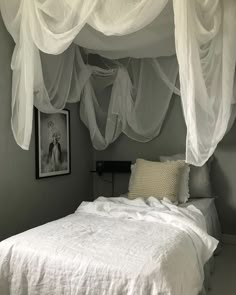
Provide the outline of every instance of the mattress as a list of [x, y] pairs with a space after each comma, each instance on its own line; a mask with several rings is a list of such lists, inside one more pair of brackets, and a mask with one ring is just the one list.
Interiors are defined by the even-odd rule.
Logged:
[[[213, 198], [198, 198], [194, 199], [189, 199], [187, 203], [179, 205], [181, 206], [179, 207], [185, 207], [185, 208], [192, 205], [199, 210], [200, 210], [204, 217], [208, 234], [214, 237], [218, 240], [221, 241], [221, 228], [215, 203], [215, 199]], [[211, 275], [214, 271], [214, 255], [206, 264], [204, 268], [205, 277], [203, 290], [202, 291], [199, 295], [203, 295], [207, 294], [207, 290], [211, 290]], [[219, 243], [217, 249], [215, 250], [215, 254], [219, 253], [221, 249], [221, 243]]]
[[205, 219], [208, 234], [214, 237], [218, 240], [221, 240], [221, 228], [215, 204], [215, 199], [213, 198], [198, 198], [194, 199], [189, 199], [188, 203], [182, 204], [181, 203], [180, 207], [187, 207], [191, 205], [195, 206], [197, 209], [201, 211]]

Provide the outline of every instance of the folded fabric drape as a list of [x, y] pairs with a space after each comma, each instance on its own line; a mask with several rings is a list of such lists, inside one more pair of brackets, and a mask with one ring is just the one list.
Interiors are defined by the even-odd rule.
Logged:
[[217, 145], [224, 135], [228, 126], [232, 109], [232, 104], [236, 102], [233, 91], [236, 57], [236, 40], [234, 36], [236, 29], [236, 2], [233, 0], [227, 0], [223, 1], [217, 0], [198, 1], [194, 0], [184, 0], [182, 1], [174, 0], [176, 52], [179, 64], [180, 85], [182, 102], [187, 129], [186, 147], [186, 162], [196, 165], [203, 165], [213, 153]]
[[[60, 0], [2, 0], [0, 4], [3, 19], [16, 44], [12, 60], [13, 77], [12, 94], [12, 129], [17, 142], [23, 149], [28, 149], [31, 137], [33, 105], [45, 112], [56, 112], [64, 107], [66, 101], [75, 102], [81, 100], [81, 118], [89, 128], [94, 147], [100, 149], [105, 148], [123, 132], [132, 138], [141, 141], [147, 141], [158, 135], [172, 92], [179, 92], [174, 86], [179, 65], [181, 97], [187, 129], [186, 148], [186, 161], [195, 165], [203, 165], [214, 151], [218, 143], [226, 132], [234, 103], [233, 89], [236, 58], [236, 42], [234, 36], [236, 29], [236, 2], [232, 0], [179, 0], [138, 0], [122, 1], [76, 0], [72, 1]], [[128, 67], [121, 66], [112, 71], [88, 66], [84, 63], [77, 47], [72, 42], [84, 47], [91, 52], [113, 59], [129, 57], [154, 59], [132, 60]], [[98, 97], [102, 97], [102, 92], [98, 95], [95, 85], [96, 79], [113, 81], [109, 104], [105, 110]], [[173, 56], [176, 52], [178, 64]], [[55, 68], [52, 74], [50, 64]], [[146, 115], [150, 111], [151, 116]]]
[[[58, 1], [50, 0], [45, 1], [39, 0], [12, 0], [14, 1], [1, 0], [1, 12], [7, 28], [13, 37], [16, 43], [15, 49], [12, 61], [13, 76], [12, 97], [12, 127], [15, 138], [18, 144], [24, 149], [28, 149], [32, 130], [32, 122], [33, 104], [39, 107], [39, 96], [41, 103], [44, 99], [42, 93], [34, 98], [33, 97], [34, 89], [43, 88], [42, 72], [40, 62], [39, 50], [49, 54], [59, 54], [67, 49], [86, 23], [96, 29], [107, 35], [120, 35], [129, 34], [141, 29], [149, 24], [159, 15], [169, 1], [165, 0], [157, 1], [153, 0], [129, 1], [124, 0], [120, 1], [113, 0], [109, 1], [90, 0], [86, 1], [80, 0], [71, 1], [59, 0]], [[48, 112], [54, 111], [49, 103], [49, 109], [45, 105], [42, 109]]]
[[178, 73], [178, 64], [175, 56], [169, 58], [149, 59], [131, 59], [128, 66], [123, 63], [111, 63], [110, 68], [106, 69], [96, 66], [91, 66], [84, 63], [78, 46], [72, 44], [64, 53], [56, 56], [48, 55], [41, 53], [42, 73], [41, 78], [43, 82], [36, 88], [35, 99], [35, 104], [40, 111], [47, 112], [56, 112], [64, 107], [66, 102], [72, 103], [80, 101], [80, 110], [81, 118], [89, 130], [92, 142], [94, 147], [99, 150], [104, 149], [118, 137], [123, 132], [132, 139], [144, 142], [151, 140], [159, 134], [163, 122], [173, 93], [179, 91], [174, 87]]
[[139, 30], [127, 35], [112, 35], [108, 36], [87, 24], [82, 29], [76, 37], [73, 42], [87, 49], [88, 52], [95, 53], [110, 59], [118, 59], [127, 57], [142, 58], [150, 57], [154, 58], [162, 56], [168, 56], [175, 55], [174, 17], [172, 1], [168, 1], [166, 5], [158, 16], [148, 25]]
[[[129, 66], [128, 70], [122, 66], [118, 67], [115, 71], [91, 67], [92, 73], [92, 77], [85, 86], [85, 89], [81, 98], [80, 110], [82, 119], [90, 131], [92, 141], [95, 148], [100, 150], [104, 149], [118, 137], [122, 131], [131, 138], [145, 143], [158, 135], [166, 115], [173, 92], [173, 88], [163, 82], [159, 74], [156, 60], [150, 59], [144, 60], [132, 60]], [[171, 59], [158, 60], [174, 85], [178, 74], [178, 66], [176, 58], [172, 57]], [[92, 84], [98, 80], [101, 86], [101, 79], [107, 80], [113, 77], [112, 85], [111, 89], [106, 88], [100, 90], [96, 95], [96, 85]], [[110, 97], [107, 104], [106, 101], [107, 97]]]

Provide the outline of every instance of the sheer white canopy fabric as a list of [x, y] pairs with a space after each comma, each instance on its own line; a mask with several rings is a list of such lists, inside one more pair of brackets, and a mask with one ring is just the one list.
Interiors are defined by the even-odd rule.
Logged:
[[224, 135], [228, 127], [232, 109], [232, 105], [235, 101], [233, 90], [236, 58], [236, 40], [234, 36], [236, 29], [236, 0], [209, 0], [205, 1], [187, 0], [180, 1], [174, 0], [176, 53], [178, 58], [180, 78], [182, 103], [187, 127], [186, 152], [186, 161], [193, 164], [203, 165], [206, 161], [213, 153], [217, 145]]
[[179, 90], [175, 88], [175, 84], [178, 73], [178, 65], [175, 55], [169, 58], [149, 59], [134, 59], [128, 60], [128, 66], [125, 62], [121, 63], [110, 63], [107, 69], [96, 66], [85, 65], [81, 56], [79, 47], [73, 44], [63, 53], [56, 56], [48, 55], [41, 53], [42, 68], [44, 81], [41, 88], [36, 88], [36, 105], [40, 110], [54, 112], [64, 108], [66, 101], [71, 103], [80, 101], [80, 110], [81, 118], [90, 131], [91, 140], [95, 148], [99, 150], [104, 149], [118, 137], [122, 132], [131, 138], [142, 142], [146, 142], [152, 139], [159, 134], [173, 93]]
[[[172, 92], [176, 90], [173, 85], [176, 79], [176, 71], [171, 72], [165, 68], [168, 62], [157, 59], [132, 61], [127, 70], [123, 65], [113, 70], [95, 69], [83, 63], [79, 50], [74, 46], [70, 46], [72, 42], [84, 47], [90, 52], [95, 52], [113, 59], [127, 57], [150, 57], [171, 56], [176, 51], [179, 67], [181, 97], [187, 128], [186, 150], [187, 162], [200, 166], [210, 157], [218, 143], [226, 132], [234, 100], [233, 95], [233, 87], [236, 51], [236, 42], [234, 37], [236, 26], [236, 2], [232, 0], [172, 0], [138, 0], [122, 1], [78, 0], [71, 1], [65, 0], [1, 0], [1, 12], [7, 28], [15, 40], [16, 44], [12, 60], [13, 77], [12, 96], [12, 129], [17, 142], [23, 149], [28, 149], [31, 137], [33, 105], [45, 112], [56, 112], [64, 107], [67, 100], [73, 102], [81, 100], [81, 117], [89, 129], [94, 146], [100, 149], [105, 148], [123, 132], [134, 139], [144, 141], [149, 140], [158, 134]], [[112, 89], [108, 107], [105, 112], [99, 101], [95, 86], [97, 79], [111, 81]], [[153, 121], [146, 119], [139, 110], [145, 108], [152, 110]], [[152, 86], [154, 90], [157, 84], [159, 89], [151, 92], [160, 94], [145, 101], [148, 96], [145, 89], [150, 92]], [[48, 65], [40, 51], [52, 55], [61, 55], [51, 59]], [[169, 57], [169, 66], [177, 68], [174, 58]], [[55, 62], [53, 75], [49, 65]], [[135, 73], [132, 79], [132, 68]], [[137, 88], [133, 92], [133, 84]]]
[[[150, 24], [161, 12], [166, 5], [168, 0], [155, 1], [157, 0], [108, 1], [90, 0], [85, 1], [81, 0], [68, 1], [62, 0], [15, 0], [11, 1], [5, 0], [1, 0], [1, 12], [7, 28], [15, 40], [16, 45], [12, 61], [13, 76], [12, 99], [12, 127], [15, 138], [18, 144], [24, 149], [28, 149], [32, 130], [32, 118], [34, 101], [33, 96], [34, 89], [43, 88], [43, 82], [39, 54], [39, 50], [49, 54], [59, 54], [67, 49], [86, 23], [96, 29], [107, 35], [121, 35], [130, 34]], [[39, 107], [38, 96], [43, 101], [42, 94], [35, 97], [35, 104]], [[52, 112], [51, 107], [47, 112]], [[46, 107], [40, 109], [45, 111]]]
[[76, 37], [73, 42], [87, 49], [88, 52], [92, 53], [96, 53], [107, 58], [114, 59], [118, 59], [127, 57], [142, 58], [154, 58], [162, 56], [168, 56], [175, 55], [174, 17], [172, 1], [168, 1], [161, 13], [150, 24], [139, 30], [127, 35], [117, 36], [113, 35], [107, 36], [88, 25], [85, 25]]
[[[82, 119], [90, 131], [90, 134], [94, 147], [99, 150], [104, 149], [118, 137], [122, 131], [131, 138], [142, 142], [146, 142], [156, 137], [159, 133], [166, 115], [173, 92], [173, 87], [164, 83], [159, 74], [159, 65], [170, 79], [174, 86], [178, 72], [177, 58], [173, 57], [168, 59], [163, 58], [157, 62], [155, 59], [137, 60], [132, 60], [127, 70], [125, 67], [121, 66], [115, 70], [106, 70], [99, 68], [91, 67], [92, 77], [85, 86], [81, 101], [80, 110]], [[110, 79], [111, 85], [110, 89], [108, 89], [107, 81]], [[99, 80], [99, 91], [94, 91], [97, 89], [96, 85]], [[108, 102], [105, 101], [108, 96]], [[104, 89], [101, 85], [105, 85]], [[144, 78], [149, 76], [149, 79]]]

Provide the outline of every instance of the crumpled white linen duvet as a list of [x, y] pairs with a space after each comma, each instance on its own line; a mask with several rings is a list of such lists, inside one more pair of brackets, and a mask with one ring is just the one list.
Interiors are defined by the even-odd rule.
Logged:
[[106, 295], [137, 295], [197, 295], [202, 288], [204, 277], [203, 267], [205, 263], [211, 256], [218, 243], [215, 239], [207, 234], [203, 216], [200, 211], [193, 206], [186, 208], [181, 208], [165, 200], [161, 201], [151, 197], [146, 200], [141, 199], [131, 200], [122, 197], [116, 198], [108, 198], [100, 197], [93, 202], [83, 202], [75, 213], [64, 218], [54, 221], [12, 237], [0, 243], [0, 295], [7, 295], [73, 295]]

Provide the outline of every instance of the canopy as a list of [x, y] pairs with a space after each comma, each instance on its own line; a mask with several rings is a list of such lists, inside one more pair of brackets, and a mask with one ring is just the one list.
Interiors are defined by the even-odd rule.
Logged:
[[[203, 165], [213, 153], [217, 145], [224, 135], [227, 129], [235, 100], [233, 93], [236, 52], [236, 41], [234, 37], [236, 29], [236, 2], [232, 0], [158, 0], [104, 0], [56, 0], [1, 0], [1, 11], [4, 21], [16, 44], [12, 60], [13, 77], [12, 94], [12, 129], [17, 142], [24, 150], [29, 148], [32, 127], [33, 105], [43, 112], [56, 112], [62, 109], [66, 102], [81, 101], [81, 117], [89, 129], [94, 148], [104, 149], [123, 132], [138, 141], [147, 141], [158, 135], [173, 92], [179, 92], [175, 87], [178, 70], [179, 76], [182, 105], [187, 128], [186, 149], [186, 161], [195, 165]], [[81, 55], [80, 47], [86, 48], [85, 54], [95, 53], [115, 61], [105, 68], [89, 65]], [[105, 98], [100, 104], [99, 95], [104, 97], [104, 88], [110, 97], [108, 105]], [[126, 57], [131, 58], [124, 63], [116, 60]]]

